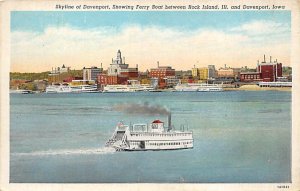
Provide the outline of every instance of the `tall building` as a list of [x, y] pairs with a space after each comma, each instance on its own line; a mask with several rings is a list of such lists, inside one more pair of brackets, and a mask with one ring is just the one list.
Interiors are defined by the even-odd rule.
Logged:
[[261, 77], [263, 81], [268, 82], [274, 82], [276, 81], [278, 77], [282, 77], [282, 63], [278, 63], [276, 59], [273, 63], [272, 61], [272, 57], [270, 55], [270, 62], [266, 62], [265, 55], [264, 56], [264, 61], [258, 64], [257, 68], [257, 72], [261, 73]]
[[215, 65], [208, 65], [208, 78], [211, 79], [215, 78], [216, 76], [216, 72]]
[[118, 50], [116, 59], [112, 59], [112, 63], [111, 63], [109, 68], [108, 69], [108, 76], [119, 76], [121, 75], [125, 77], [132, 78], [137, 78], [138, 76], [138, 66], [135, 67], [137, 68], [128, 68], [128, 64], [125, 64], [125, 57], [122, 58], [122, 55], [120, 50]]
[[209, 71], [207, 67], [203, 67], [198, 69], [199, 77], [200, 80], [207, 80], [209, 78], [208, 75], [208, 71]]
[[198, 77], [198, 79], [202, 80], [206, 80], [215, 78], [215, 66], [213, 65], [208, 65], [208, 67], [194, 68], [196, 67], [192, 68], [192, 76], [195, 77], [193, 78]]
[[112, 59], [112, 63], [110, 65], [107, 70], [107, 74], [102, 73], [98, 75], [98, 86], [102, 89], [107, 85], [127, 84], [129, 79], [130, 80], [135, 80], [139, 77], [138, 66], [137, 64], [135, 68], [131, 68], [127, 67], [130, 65], [126, 64], [125, 63], [125, 57], [122, 57], [121, 51], [119, 50], [118, 50], [116, 59]]
[[280, 80], [281, 80], [282, 74], [282, 63], [278, 63], [276, 59], [273, 63], [272, 61], [272, 57], [270, 55], [270, 62], [266, 62], [265, 55], [264, 56], [264, 61], [260, 63], [259, 64], [259, 60], [257, 64], [256, 72], [245, 72], [241, 73], [240, 78], [241, 82], [252, 82], [259, 81], [270, 82], [274, 82]]
[[192, 68], [192, 76], [195, 77], [199, 77], [198, 68], [194, 68], [196, 67]]
[[84, 66], [83, 71], [83, 80], [88, 81], [92, 80], [97, 81], [97, 77], [99, 73], [100, 74], [103, 70], [104, 69], [100, 68], [94, 66], [90, 68], [85, 68]]

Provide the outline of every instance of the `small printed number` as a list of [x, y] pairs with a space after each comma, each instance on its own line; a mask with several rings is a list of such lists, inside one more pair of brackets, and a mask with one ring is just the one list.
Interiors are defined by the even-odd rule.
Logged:
[[290, 187], [287, 185], [280, 185], [278, 186], [277, 187], [277, 188], [282, 189], [282, 188], [286, 189]]

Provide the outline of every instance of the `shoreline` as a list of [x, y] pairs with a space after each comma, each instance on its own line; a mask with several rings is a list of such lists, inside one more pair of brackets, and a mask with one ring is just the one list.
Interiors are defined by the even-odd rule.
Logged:
[[[256, 85], [243, 85], [245, 86], [237, 87], [223, 87], [224, 92], [227, 91], [281, 91], [290, 92], [292, 91], [292, 87], [260, 87]], [[161, 92], [179, 92], [172, 89], [157, 89], [156, 91], [152, 91], [152, 93]], [[100, 92], [100, 91], [96, 93], [115, 93], [113, 92]], [[10, 93], [16, 93], [18, 92], [13, 92], [15, 91], [10, 89]], [[44, 92], [38, 92], [32, 91], [32, 93], [46, 93]], [[134, 93], [132, 92], [117, 92], [120, 93]], [[23, 94], [19, 92], [18, 94]]]
[[229, 88], [223, 87], [224, 91], [290, 91], [290, 92], [292, 91], [292, 87], [260, 87], [256, 85], [244, 85], [238, 88], [230, 87], [227, 87]]

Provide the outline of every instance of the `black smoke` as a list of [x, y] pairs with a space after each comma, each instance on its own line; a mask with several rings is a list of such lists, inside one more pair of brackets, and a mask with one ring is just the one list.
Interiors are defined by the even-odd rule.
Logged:
[[129, 104], [122, 104], [116, 105], [112, 107], [113, 110], [122, 112], [130, 114], [134, 114], [149, 115], [169, 115], [170, 113], [166, 108], [156, 105], [151, 105], [147, 102], [146, 102], [142, 104], [131, 103]]

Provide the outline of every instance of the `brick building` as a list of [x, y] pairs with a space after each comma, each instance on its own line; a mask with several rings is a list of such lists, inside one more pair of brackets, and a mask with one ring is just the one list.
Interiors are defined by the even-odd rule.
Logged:
[[169, 76], [175, 76], [175, 69], [171, 69], [173, 68], [169, 66], [157, 66], [159, 67], [150, 69], [150, 77], [155, 78], [165, 78]]
[[244, 72], [240, 73], [240, 81], [243, 82], [250, 82], [259, 81], [263, 80], [261, 78], [261, 73], [257, 72]]
[[282, 75], [282, 63], [278, 63], [276, 59], [273, 63], [272, 61], [272, 57], [270, 57], [270, 62], [266, 62], [265, 55], [264, 56], [264, 61], [260, 63], [258, 62], [256, 70], [256, 72], [249, 72], [241, 73], [240, 80], [242, 82], [253, 82], [257, 81], [270, 82], [274, 82], [279, 80], [277, 79], [281, 79]]
[[174, 83], [177, 79], [176, 75], [175, 74], [175, 69], [171, 69], [173, 68], [170, 66], [159, 66], [159, 62], [158, 61], [158, 66], [159, 67], [150, 69], [150, 74], [149, 74], [152, 79], [157, 79], [157, 86], [162, 89], [169, 87], [172, 87]]
[[136, 68], [131, 68], [127, 67], [130, 65], [126, 64], [125, 63], [125, 57], [122, 58], [122, 55], [120, 50], [118, 50], [116, 59], [112, 59], [112, 62], [109, 67], [106, 74], [103, 73], [98, 75], [97, 80], [98, 78], [98, 86], [101, 90], [102, 89], [107, 85], [127, 84], [128, 79], [129, 80], [135, 80], [139, 77], [138, 66], [137, 64]]
[[276, 82], [278, 77], [282, 77], [282, 63], [277, 63], [277, 60], [274, 62], [273, 63], [270, 56], [270, 61], [271, 62], [267, 63], [265, 61], [261, 63], [257, 66], [257, 70], [261, 75], [262, 81], [267, 82]]

